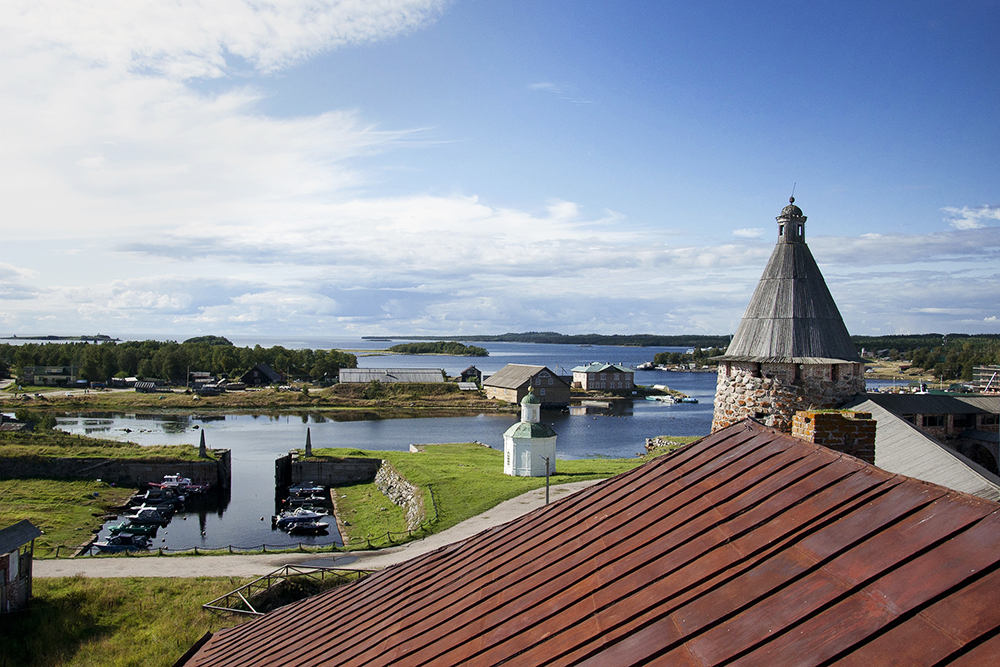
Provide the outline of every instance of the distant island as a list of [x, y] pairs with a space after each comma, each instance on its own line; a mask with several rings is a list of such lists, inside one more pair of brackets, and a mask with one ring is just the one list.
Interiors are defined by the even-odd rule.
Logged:
[[616, 334], [610, 335], [592, 334], [567, 335], [554, 332], [526, 332], [524, 333], [508, 333], [497, 335], [444, 336], [396, 336], [407, 340], [439, 340], [481, 342], [508, 342], [615, 346], [638, 347], [690, 347], [694, 348], [727, 347], [730, 341], [730, 335], [677, 335], [673, 336], [648, 334]]
[[484, 348], [475, 346], [468, 346], [458, 342], [450, 341], [441, 341], [437, 342], [409, 343], [394, 345], [387, 351], [402, 354], [427, 354], [482, 357], [489, 356], [489, 352]]
[[83, 335], [77, 336], [39, 335], [33, 335], [23, 336], [13, 335], [9, 337], [0, 338], [0, 340], [60, 341], [80, 341], [109, 342], [118, 342], [120, 339], [101, 334], [97, 334], [92, 336]]

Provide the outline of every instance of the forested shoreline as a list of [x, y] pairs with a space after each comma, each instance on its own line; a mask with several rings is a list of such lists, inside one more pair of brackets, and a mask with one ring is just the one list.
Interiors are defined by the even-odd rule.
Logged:
[[188, 372], [200, 371], [230, 377], [241, 374], [259, 363], [265, 363], [291, 378], [317, 381], [337, 374], [340, 368], [357, 368], [356, 355], [337, 350], [288, 349], [280, 346], [264, 348], [259, 345], [252, 347], [237, 347], [223, 337], [207, 336], [190, 339], [180, 343], [172, 341], [135, 341], [94, 343], [47, 343], [15, 345], [0, 343], [0, 377], [15, 375], [26, 366], [77, 366], [80, 377], [91, 382], [106, 382], [115, 377], [158, 378], [182, 383], [186, 382]]

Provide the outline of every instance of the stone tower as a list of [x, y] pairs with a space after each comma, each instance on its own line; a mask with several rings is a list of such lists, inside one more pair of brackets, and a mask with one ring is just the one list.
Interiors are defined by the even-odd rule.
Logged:
[[778, 241], [726, 354], [720, 357], [712, 428], [713, 432], [748, 417], [790, 433], [794, 411], [838, 407], [854, 395], [865, 391], [863, 362], [857, 352], [819, 269], [804, 239], [805, 217], [792, 198], [776, 219], [778, 224]]
[[[542, 476], [555, 473], [556, 456], [556, 433], [547, 425], [540, 422], [541, 401], [533, 394], [533, 387], [521, 402], [521, 421], [511, 426], [504, 434], [504, 473], [513, 476]], [[546, 470], [546, 457], [548, 461], [548, 470]]]

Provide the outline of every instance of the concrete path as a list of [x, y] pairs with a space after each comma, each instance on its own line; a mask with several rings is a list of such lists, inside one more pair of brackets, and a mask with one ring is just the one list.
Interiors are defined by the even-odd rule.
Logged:
[[[490, 510], [439, 533], [399, 546], [374, 551], [312, 554], [289, 553], [252, 555], [76, 558], [37, 560], [33, 561], [33, 577], [54, 577], [79, 576], [101, 578], [128, 577], [179, 577], [222, 576], [250, 577], [267, 574], [286, 564], [310, 564], [357, 569], [381, 569], [475, 535], [485, 529], [505, 523], [544, 505], [545, 491], [543, 487], [504, 502]], [[553, 501], [595, 484], [599, 479], [550, 487], [550, 494]]]

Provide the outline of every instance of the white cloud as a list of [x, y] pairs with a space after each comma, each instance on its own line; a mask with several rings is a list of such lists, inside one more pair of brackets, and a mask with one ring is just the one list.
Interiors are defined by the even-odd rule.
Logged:
[[957, 229], [963, 230], [972, 229], [977, 229], [985, 227], [987, 221], [1000, 221], [1000, 205], [984, 205], [977, 207], [945, 207], [940, 209], [949, 215], [944, 219]]
[[208, 5], [197, 0], [176, 0], [168, 3], [151, 0], [6, 0], [1, 16], [6, 51], [26, 52], [49, 51], [82, 61], [85, 66], [104, 68], [117, 72], [125, 70], [154, 72], [176, 79], [223, 76], [232, 66], [226, 59], [237, 57], [268, 73], [319, 53], [347, 45], [381, 40], [418, 27], [437, 17], [447, 0], [285, 0], [273, 4], [246, 0], [214, 0]]
[[733, 231], [733, 235], [739, 238], [760, 238], [765, 232], [765, 230], [761, 228], [741, 228]]

